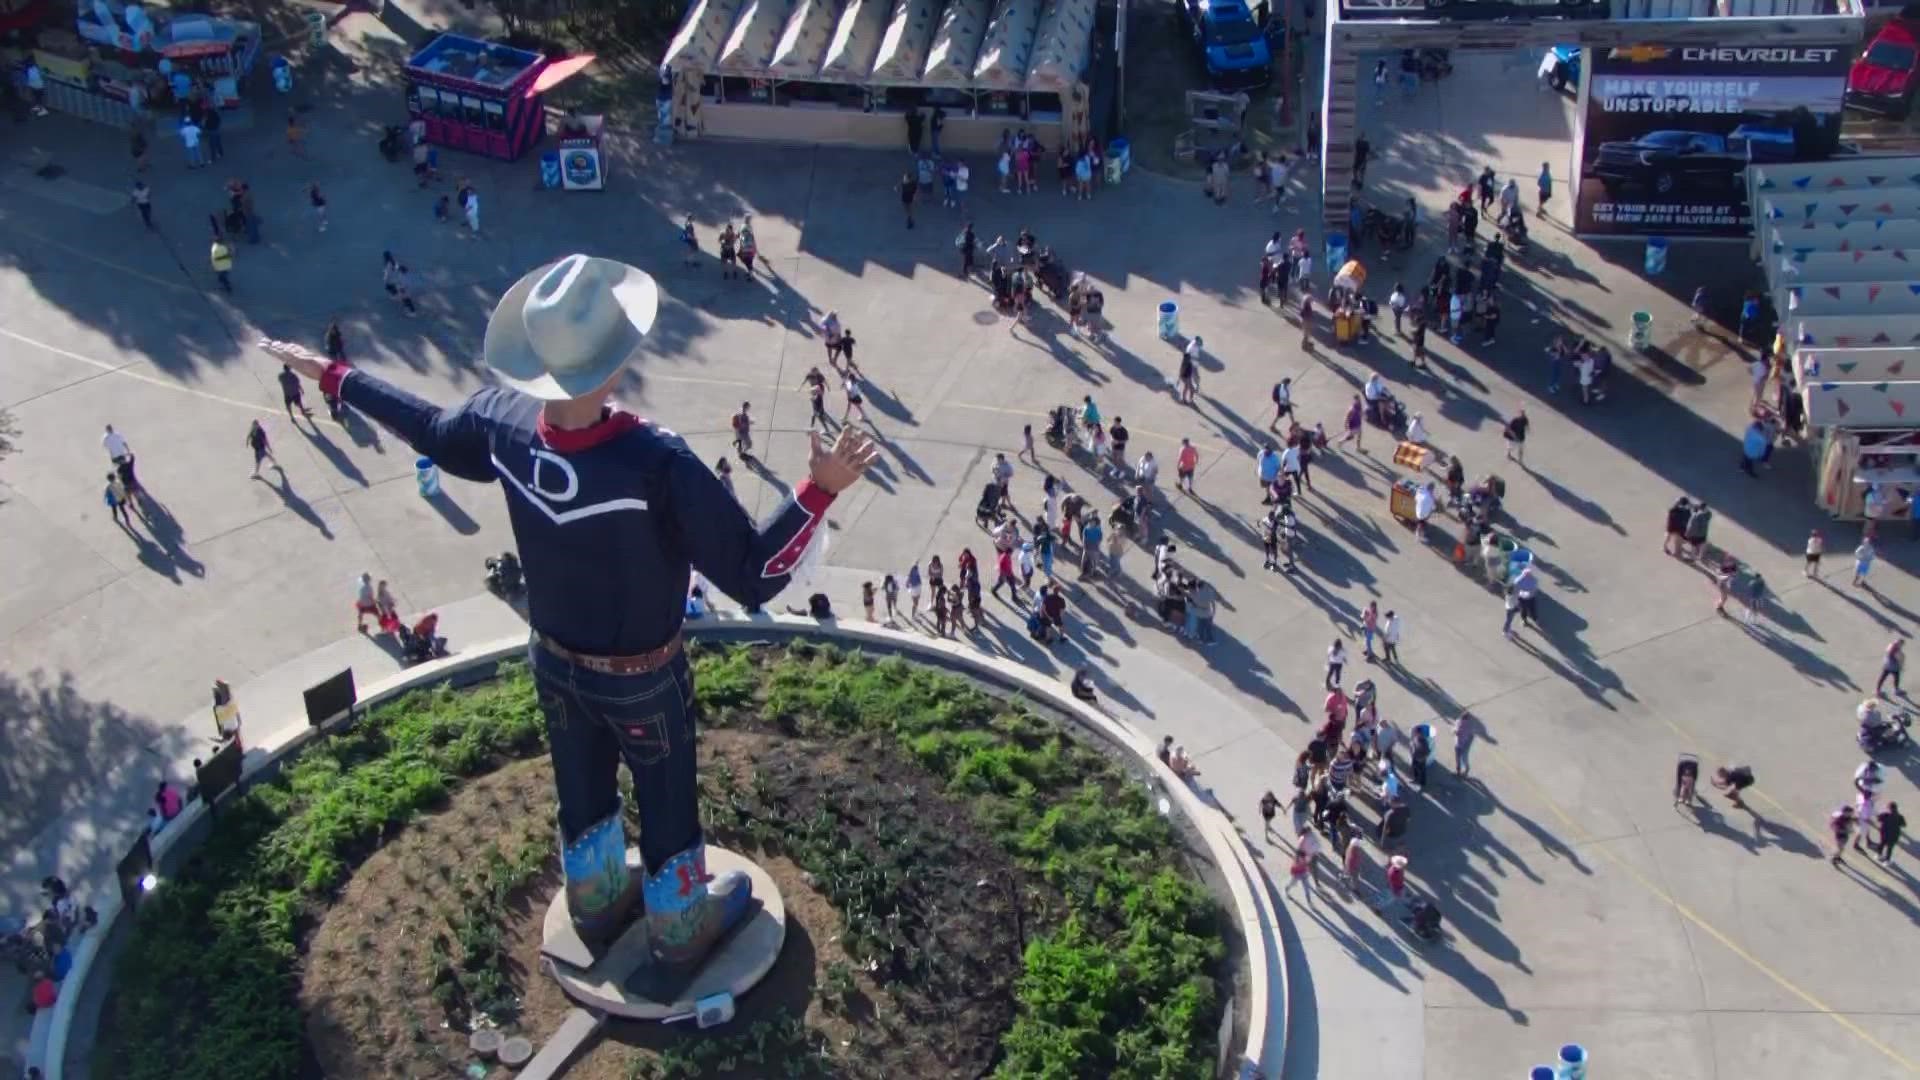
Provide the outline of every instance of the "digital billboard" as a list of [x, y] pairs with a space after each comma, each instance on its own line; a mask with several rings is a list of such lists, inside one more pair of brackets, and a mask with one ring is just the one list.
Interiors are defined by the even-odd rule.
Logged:
[[1842, 100], [1851, 55], [1835, 46], [1636, 46], [1588, 49], [1584, 58], [1588, 70], [1580, 180], [1576, 193], [1575, 232], [1583, 235], [1745, 237], [1752, 231], [1752, 212], [1747, 202], [1745, 170], [1749, 164], [1825, 159], [1838, 150]]

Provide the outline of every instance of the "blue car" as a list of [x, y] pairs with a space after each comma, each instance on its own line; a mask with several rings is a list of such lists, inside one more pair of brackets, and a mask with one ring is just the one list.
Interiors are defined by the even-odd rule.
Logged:
[[1263, 29], [1254, 19], [1252, 12], [1243, 0], [1182, 0], [1180, 8], [1190, 36], [1198, 50], [1210, 84], [1219, 89], [1244, 89], [1267, 85], [1271, 78], [1272, 53]]

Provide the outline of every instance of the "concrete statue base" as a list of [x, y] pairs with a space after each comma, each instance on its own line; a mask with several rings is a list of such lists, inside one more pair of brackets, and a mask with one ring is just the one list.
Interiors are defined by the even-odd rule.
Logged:
[[[542, 965], [575, 1003], [616, 1017], [658, 1021], [692, 1013], [698, 1000], [721, 992], [739, 997], [759, 982], [774, 965], [783, 946], [786, 928], [785, 905], [771, 877], [740, 853], [709, 845], [707, 849], [707, 870], [716, 877], [737, 869], [749, 875], [758, 909], [715, 948], [700, 971], [669, 1002], [641, 997], [626, 986], [634, 974], [651, 962], [648, 935], [642, 913], [636, 906], [633, 920], [621, 934], [599, 948], [590, 948], [574, 930], [569, 913], [565, 887], [558, 890], [547, 910], [543, 924]], [[627, 850], [628, 865], [636, 876], [640, 875], [638, 848]]]

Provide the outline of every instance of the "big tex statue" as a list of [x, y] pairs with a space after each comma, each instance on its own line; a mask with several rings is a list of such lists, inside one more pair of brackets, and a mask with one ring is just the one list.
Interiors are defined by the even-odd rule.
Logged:
[[[873, 463], [876, 451], [865, 436], [845, 429], [830, 448], [814, 435], [808, 477], [765, 525], [758, 527], [680, 436], [608, 403], [610, 394], [654, 323], [659, 299], [654, 281], [634, 266], [573, 254], [524, 276], [499, 301], [485, 330], [484, 359], [505, 385], [480, 390], [454, 408], [434, 405], [369, 374], [285, 343], [265, 342], [262, 347], [401, 438], [453, 476], [503, 485], [527, 585], [531, 667], [550, 739], [569, 912], [585, 942], [603, 942], [629, 924], [635, 899], [643, 903], [655, 977], [669, 983], [691, 978], [711, 949], [752, 911], [751, 882], [742, 874], [709, 876], [697, 807], [692, 675], [680, 638], [691, 567], [742, 604], [757, 605], [773, 598], [823, 534], [826, 508]], [[623, 759], [633, 778], [644, 880], [634, 881], [628, 865], [616, 774]]]

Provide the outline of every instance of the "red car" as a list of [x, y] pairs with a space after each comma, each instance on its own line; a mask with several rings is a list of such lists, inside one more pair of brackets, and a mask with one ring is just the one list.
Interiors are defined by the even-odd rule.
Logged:
[[1912, 5], [1878, 31], [1860, 57], [1851, 66], [1844, 98], [1846, 106], [1862, 111], [1904, 118], [1912, 106], [1916, 88], [1920, 83], [1920, 18]]

